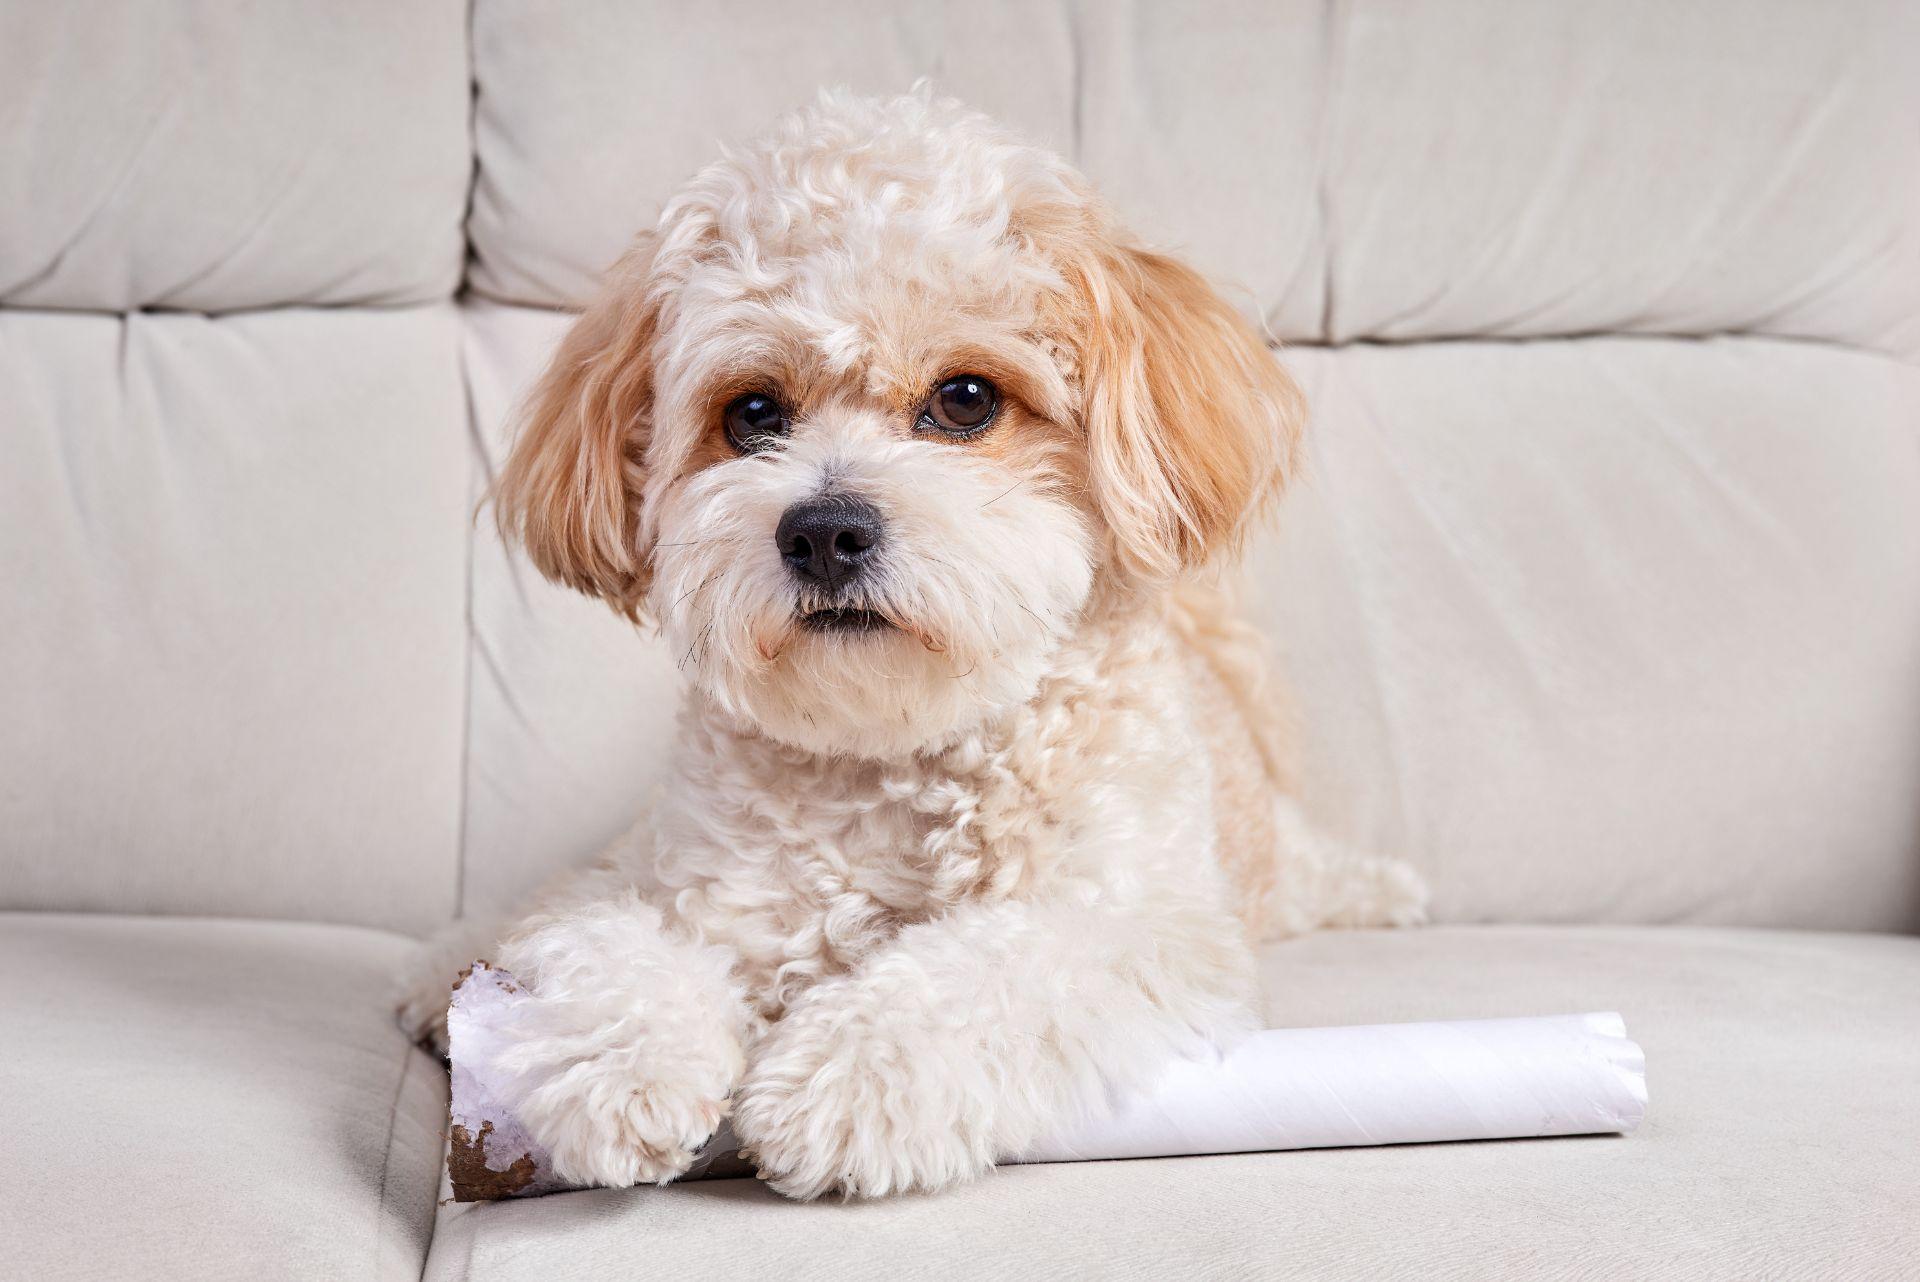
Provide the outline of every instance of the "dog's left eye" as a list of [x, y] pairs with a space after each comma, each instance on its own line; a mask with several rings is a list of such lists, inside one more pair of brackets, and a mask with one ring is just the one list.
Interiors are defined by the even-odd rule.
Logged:
[[980, 431], [990, 422], [998, 408], [998, 395], [994, 385], [985, 379], [975, 375], [961, 375], [946, 380], [939, 385], [921, 413], [919, 426], [955, 436], [970, 436]]
[[736, 398], [728, 404], [724, 413], [725, 430], [732, 444], [742, 453], [755, 453], [767, 448], [788, 431], [788, 415], [776, 399], [763, 393], [750, 393]]

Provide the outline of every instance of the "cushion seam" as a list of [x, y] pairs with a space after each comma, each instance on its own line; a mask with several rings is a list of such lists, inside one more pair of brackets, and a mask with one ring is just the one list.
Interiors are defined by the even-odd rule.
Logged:
[[379, 1185], [380, 1192], [376, 1213], [373, 1258], [374, 1275], [378, 1276], [384, 1249], [390, 1200], [391, 1166], [397, 1128], [398, 1111], [416, 1054], [415, 1048], [409, 1047], [403, 1053], [401, 1067], [390, 1104], [385, 1147]]

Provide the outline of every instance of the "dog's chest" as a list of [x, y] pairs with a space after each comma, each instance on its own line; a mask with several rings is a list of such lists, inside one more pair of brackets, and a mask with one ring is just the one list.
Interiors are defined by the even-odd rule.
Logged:
[[769, 848], [768, 872], [792, 892], [795, 918], [820, 920], [825, 945], [838, 961], [850, 963], [905, 925], [931, 917], [967, 899], [1006, 893], [1011, 885], [993, 886], [993, 870], [1016, 857], [1050, 826], [1046, 810], [1024, 788], [929, 768], [906, 770], [856, 770], [824, 787], [787, 798], [785, 806], [762, 809], [758, 836]]
[[818, 979], [849, 971], [905, 928], [972, 899], [1007, 897], [1038, 885], [1046, 854], [1064, 839], [1057, 812], [1002, 765], [977, 771], [947, 769], [931, 763], [911, 767], [825, 766], [796, 769], [790, 761], [776, 776], [732, 782], [725, 808], [703, 808], [659, 851], [664, 883], [685, 915], [709, 938], [730, 943], [742, 958], [744, 976], [763, 1011], [772, 1016]]
[[908, 804], [871, 780], [844, 780], [811, 796], [789, 798], [784, 814], [762, 812], [758, 835], [768, 851], [768, 871], [777, 883], [794, 892], [793, 905], [798, 917], [832, 917], [840, 922], [840, 943], [853, 944], [852, 924], [871, 918], [876, 926], [896, 926], [931, 914], [936, 877], [922, 849], [930, 825]]
[[1117, 681], [1104, 669], [1079, 682], [1056, 681], [996, 725], [936, 756], [892, 764], [811, 757], [784, 751], [763, 741], [699, 725], [681, 764], [685, 786], [668, 806], [674, 817], [659, 834], [658, 881], [668, 900], [704, 937], [731, 945], [743, 961], [743, 977], [765, 1013], [772, 1016], [818, 979], [848, 972], [906, 928], [970, 902], [1033, 898], [1060, 893], [1096, 893], [1130, 884], [1131, 847], [1148, 831], [1147, 812], [1190, 795], [1154, 763], [1176, 759], [1159, 684]]

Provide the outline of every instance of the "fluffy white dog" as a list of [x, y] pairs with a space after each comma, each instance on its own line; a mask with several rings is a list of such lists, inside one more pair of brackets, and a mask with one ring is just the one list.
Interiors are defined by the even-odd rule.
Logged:
[[565, 1178], [613, 1187], [675, 1178], [726, 1115], [773, 1186], [795, 1197], [939, 1188], [977, 1175], [1051, 1126], [1153, 1076], [1172, 1054], [1233, 1038], [1255, 1022], [1250, 939], [1315, 927], [1414, 922], [1424, 893], [1405, 865], [1351, 854], [1316, 836], [1284, 793], [1283, 737], [1262, 693], [1257, 644], [1203, 580], [1233, 553], [1289, 472], [1304, 417], [1299, 394], [1258, 336], [1192, 270], [1133, 241], [1080, 174], [973, 113], [924, 93], [884, 102], [830, 95], [695, 177], [629, 251], [552, 361], [495, 493], [501, 520], [543, 572], [661, 628], [690, 680], [663, 801], [595, 867], [550, 891], [534, 914], [484, 947], [456, 940], [407, 1013], [422, 1032], [444, 1015], [449, 970], [480, 952], [515, 973], [539, 1000], [513, 1056], [516, 1108]]

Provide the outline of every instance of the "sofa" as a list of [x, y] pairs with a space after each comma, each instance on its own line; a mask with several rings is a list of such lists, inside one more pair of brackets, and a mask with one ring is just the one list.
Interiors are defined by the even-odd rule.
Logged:
[[[1920, 1275], [1920, 84], [1915, 0], [1453, 3], [745, 0], [258, 0], [0, 0], [0, 1275], [23, 1278], [1082, 1277], [1888, 1277]], [[1244, 592], [1295, 690], [1309, 808], [1348, 841], [1415, 860], [1434, 886], [1431, 926], [1316, 934], [1262, 951], [1273, 1026], [1620, 1010], [1648, 1056], [1652, 1109], [1633, 1136], [1011, 1167], [946, 1196], [790, 1204], [750, 1178], [471, 1205], [441, 1204], [447, 1073], [393, 1023], [395, 980], [447, 922], [492, 913], [620, 831], [661, 771], [676, 674], [653, 637], [539, 579], [478, 510], [521, 392], [603, 268], [698, 164], [829, 83], [894, 92], [924, 76], [1069, 154], [1148, 238], [1186, 254], [1266, 328], [1314, 407], [1308, 464], [1244, 568]]]

